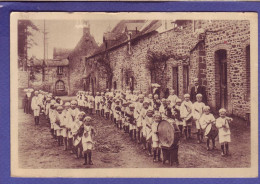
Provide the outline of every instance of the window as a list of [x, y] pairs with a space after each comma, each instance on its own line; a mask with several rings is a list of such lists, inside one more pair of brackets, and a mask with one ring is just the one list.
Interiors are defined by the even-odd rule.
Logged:
[[60, 75], [64, 74], [63, 73], [63, 67], [62, 66], [58, 66], [57, 70], [57, 74]]
[[65, 85], [63, 81], [60, 80], [56, 82], [56, 90], [59, 91], [64, 91], [65, 89]]

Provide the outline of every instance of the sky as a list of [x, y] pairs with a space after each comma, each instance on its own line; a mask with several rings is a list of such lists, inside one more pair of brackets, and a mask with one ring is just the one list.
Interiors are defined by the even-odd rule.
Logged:
[[[76, 46], [83, 34], [83, 25], [82, 21], [78, 20], [45, 20], [45, 29], [48, 33], [46, 37], [47, 37], [47, 42], [46, 47], [49, 49], [46, 49], [46, 58], [51, 59], [53, 58], [53, 48], [63, 48], [72, 49]], [[33, 20], [32, 22], [40, 29], [39, 33], [34, 31], [32, 37], [36, 43], [33, 47], [29, 49], [28, 54], [29, 58], [32, 56], [41, 59], [43, 58], [44, 49], [43, 44], [44, 46], [44, 36], [43, 32], [44, 28], [44, 20]], [[89, 21], [90, 31], [91, 34], [99, 45], [103, 42], [103, 33], [107, 31], [112, 29], [120, 20], [109, 20], [103, 21], [101, 20]]]

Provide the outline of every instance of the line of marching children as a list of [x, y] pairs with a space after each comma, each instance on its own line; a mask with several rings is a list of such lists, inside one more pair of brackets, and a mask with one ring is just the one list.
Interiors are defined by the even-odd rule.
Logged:
[[77, 155], [78, 158], [84, 155], [85, 160], [84, 164], [93, 164], [92, 159], [92, 151], [94, 148], [94, 137], [96, 133], [92, 119], [89, 115], [95, 114], [113, 122], [118, 129], [123, 131], [129, 135], [131, 139], [142, 145], [143, 149], [148, 151], [148, 155], [153, 156], [153, 162], [161, 161], [161, 150], [158, 135], [158, 124], [165, 119], [174, 119], [185, 139], [190, 139], [192, 126], [195, 123], [197, 131], [197, 137], [198, 143], [202, 142], [204, 136], [207, 140], [207, 150], [210, 150], [210, 139], [212, 142], [212, 149], [215, 149], [215, 139], [218, 134], [222, 151], [221, 156], [229, 155], [230, 130], [229, 123], [232, 122], [232, 118], [226, 117], [226, 109], [220, 109], [219, 112], [220, 117], [216, 119], [210, 112], [210, 107], [205, 105], [202, 101], [202, 94], [196, 96], [197, 102], [191, 103], [189, 94], [185, 94], [183, 101], [175, 95], [174, 89], [170, 91], [170, 96], [166, 99], [159, 99], [157, 94], [150, 94], [146, 97], [138, 91], [131, 92], [127, 91], [124, 93], [118, 90], [112, 91], [106, 90], [106, 92], [97, 92], [95, 98], [91, 92], [79, 91], [77, 94], [77, 100], [73, 100], [65, 103], [59, 98], [54, 96], [50, 93], [42, 91], [35, 91], [31, 101], [31, 108], [34, 115], [35, 125], [39, 125], [39, 117], [42, 112], [50, 124], [50, 131], [52, 135], [57, 141], [59, 146], [64, 146], [64, 150], [69, 150]]
[[212, 149], [215, 149], [215, 139], [218, 134], [222, 152], [222, 156], [229, 155], [229, 148], [228, 144], [230, 141], [230, 131], [229, 124], [232, 120], [232, 118], [226, 117], [226, 109], [220, 109], [219, 112], [220, 117], [216, 119], [214, 117], [210, 112], [210, 107], [205, 105], [202, 101], [202, 95], [198, 94], [196, 97], [196, 103], [191, 103], [189, 94], [185, 94], [183, 101], [175, 95], [175, 91], [171, 90], [168, 99], [159, 99], [158, 94], [150, 94], [146, 97], [139, 91], [126, 91], [125, 93], [119, 90], [111, 90], [111, 93], [107, 88], [106, 92], [97, 92], [95, 98], [91, 92], [79, 91], [77, 94], [77, 98], [80, 110], [88, 114], [93, 114], [93, 113], [111, 120], [119, 130], [122, 130], [130, 136], [131, 140], [143, 145], [143, 150], [148, 150], [148, 154], [152, 156], [154, 161], [161, 161], [161, 152], [157, 130], [159, 122], [165, 119], [174, 119], [180, 130], [186, 139], [191, 139], [191, 134], [192, 124], [196, 124], [198, 144], [202, 142], [204, 136], [207, 140], [207, 150], [211, 150], [210, 145], [210, 139], [212, 142]]

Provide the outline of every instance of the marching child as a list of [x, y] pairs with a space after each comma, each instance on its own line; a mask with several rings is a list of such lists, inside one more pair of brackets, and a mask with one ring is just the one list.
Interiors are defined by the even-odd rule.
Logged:
[[74, 151], [76, 154], [77, 158], [80, 158], [82, 155], [82, 149], [83, 151], [82, 142], [82, 138], [84, 129], [83, 125], [83, 121], [86, 115], [85, 112], [81, 111], [78, 115], [74, 124], [71, 129], [73, 137], [73, 141]]
[[152, 128], [153, 118], [154, 110], [153, 112], [152, 108], [149, 108], [146, 115], [147, 115], [145, 119], [145, 128], [146, 140], [148, 151], [148, 155], [151, 156], [152, 156]]
[[95, 100], [92, 92], [90, 92], [88, 97], [89, 105], [89, 111], [92, 116], [93, 112]]
[[131, 140], [136, 140], [136, 124], [134, 116], [134, 111], [135, 107], [134, 104], [130, 104], [129, 106], [129, 110], [126, 112], [127, 120], [129, 124], [130, 134]]
[[180, 115], [183, 120], [184, 130], [184, 132], [186, 140], [191, 138], [191, 134], [192, 118], [192, 112], [193, 106], [191, 101], [190, 100], [190, 96], [189, 94], [185, 94], [184, 96], [184, 100], [181, 105], [180, 110]]
[[70, 104], [71, 104], [69, 109], [68, 126], [68, 144], [69, 150], [70, 148], [72, 153], [74, 151], [73, 148], [73, 140], [72, 129], [74, 126], [76, 122], [76, 119], [77, 117], [80, 112], [80, 111], [77, 107], [77, 102], [76, 100], [72, 100]]
[[180, 116], [180, 110], [182, 102], [181, 99], [177, 98], [179, 99], [176, 99], [176, 103], [173, 110], [174, 112], [174, 118], [176, 122], [176, 124], [177, 124], [181, 134], [181, 138], [183, 134], [183, 121], [181, 117]]
[[54, 131], [54, 126], [56, 114], [55, 104], [55, 100], [51, 100], [51, 103], [49, 112], [50, 126], [51, 130], [50, 130], [53, 137], [54, 138], [56, 139], [56, 135]]
[[207, 139], [207, 151], [210, 151], [210, 140], [212, 140], [212, 149], [215, 149], [215, 138], [217, 135], [216, 131], [214, 127], [215, 127], [215, 119], [213, 115], [213, 114], [210, 113], [210, 108], [209, 106], [205, 106], [203, 112], [204, 110], [204, 112], [200, 119], [200, 124], [202, 129], [206, 131], [203, 132], [205, 132], [204, 134]]
[[144, 95], [142, 94], [140, 94], [137, 99], [137, 103], [136, 101], [135, 106], [134, 117], [136, 121], [137, 135], [137, 139], [138, 143], [141, 143], [141, 138], [142, 120], [141, 113], [143, 106], [144, 99]]
[[155, 93], [154, 98], [153, 105], [154, 111], [159, 111], [160, 105], [161, 107], [161, 102], [157, 93], [156, 95]]
[[158, 126], [160, 122], [162, 119], [162, 118], [161, 114], [157, 112], [157, 113], [154, 114], [153, 119], [151, 130], [152, 130], [152, 144], [153, 152], [154, 156], [153, 161], [156, 162], [156, 156], [158, 156], [158, 161], [161, 161], [161, 151], [159, 143], [158, 132]]
[[[87, 116], [88, 117], [85, 117], [83, 121], [84, 125], [84, 130], [82, 138], [82, 142], [84, 157], [85, 161], [83, 165], [88, 165], [86, 164], [93, 165], [92, 158], [91, 160], [92, 155], [92, 151], [94, 147], [94, 140], [93, 140], [96, 133], [96, 132], [93, 126], [93, 119], [92, 121], [91, 117]], [[89, 162], [86, 161], [88, 160]]]
[[120, 100], [118, 99], [116, 99], [115, 104], [115, 108], [114, 106], [115, 111], [114, 116], [116, 123], [117, 128], [121, 130], [122, 128], [122, 122], [121, 113]]
[[178, 99], [177, 95], [175, 95], [175, 90], [171, 89], [173, 90], [170, 90], [170, 94], [167, 99], [170, 100], [170, 106], [173, 107], [175, 106], [176, 102], [177, 98]]
[[197, 142], [200, 143], [201, 143], [202, 139], [203, 139], [203, 135], [200, 124], [199, 120], [201, 117], [203, 113], [203, 109], [205, 106], [205, 105], [202, 101], [202, 96], [201, 94], [197, 94], [196, 97], [196, 101], [193, 105], [193, 118], [195, 122], [197, 131]]
[[105, 99], [106, 101], [104, 92], [101, 92], [101, 97], [100, 101], [101, 107], [101, 116], [104, 117], [105, 113], [104, 114], [105, 104]]
[[226, 116], [226, 110], [223, 108], [219, 110], [219, 114], [220, 116], [216, 121], [216, 127], [218, 128], [219, 132], [219, 142], [221, 145], [221, 150], [222, 150], [221, 154], [222, 156], [226, 156], [230, 155], [229, 152], [229, 143], [231, 142], [231, 138], [230, 136], [231, 134], [229, 124], [234, 120], [231, 118]]
[[61, 126], [64, 122], [64, 118], [63, 107], [60, 105], [57, 106], [57, 111], [55, 119], [54, 127], [54, 131], [55, 130], [58, 141], [58, 146], [62, 146], [62, 142], [63, 140], [61, 132], [62, 130]]
[[33, 98], [32, 96], [31, 107], [32, 110], [34, 115], [35, 125], [39, 125], [39, 118], [41, 107], [41, 103], [40, 99], [41, 100], [39, 96], [39, 92], [37, 91], [34, 92], [35, 96]]
[[105, 113], [105, 117], [108, 121], [109, 118], [110, 108], [110, 102], [108, 101], [110, 101], [109, 97], [109, 93], [107, 92], [105, 96], [105, 110], [104, 108]]
[[146, 119], [147, 113], [149, 106], [149, 102], [146, 100], [144, 100], [143, 104], [143, 108], [142, 108], [140, 113], [141, 129], [141, 143], [143, 144], [143, 148], [145, 151], [146, 147], [146, 135], [147, 137], [146, 132]]
[[98, 116], [100, 116], [101, 106], [101, 98], [103, 97], [101, 97], [99, 92], [97, 92], [95, 98], [95, 111]]
[[128, 104], [126, 100], [123, 100], [122, 104], [121, 115], [122, 119], [121, 117], [122, 121], [123, 127], [125, 133], [129, 133], [129, 127], [128, 123], [126, 119], [126, 114], [128, 106]]
[[69, 108], [70, 110], [70, 104], [71, 106], [70, 102], [66, 102], [64, 106], [64, 112], [63, 110], [64, 116], [64, 120], [62, 124], [61, 125], [62, 129], [62, 133], [64, 145], [64, 150], [66, 151], [68, 148], [68, 134], [69, 122], [71, 122], [71, 118]]

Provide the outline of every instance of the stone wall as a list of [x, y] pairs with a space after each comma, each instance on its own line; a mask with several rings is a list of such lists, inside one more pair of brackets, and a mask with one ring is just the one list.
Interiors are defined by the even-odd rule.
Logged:
[[[152, 82], [151, 72], [147, 66], [149, 65], [148, 54], [149, 52], [159, 56], [164, 55], [168, 57], [166, 63], [163, 61], [157, 66], [162, 69], [157, 69], [152, 73], [160, 77], [160, 81], [156, 81], [165, 88], [176, 88], [176, 83], [174, 78], [177, 74], [173, 73], [174, 67], [178, 67], [178, 94], [181, 99], [184, 93], [188, 92], [194, 84], [193, 79], [198, 76], [202, 85], [206, 86], [209, 104], [214, 110], [218, 110], [217, 104], [220, 88], [220, 84], [218, 80], [218, 63], [216, 63], [215, 52], [221, 49], [227, 50], [227, 106], [228, 112], [236, 115], [243, 116], [249, 109], [249, 100], [245, 97], [248, 90], [249, 82], [246, 67], [246, 47], [250, 42], [250, 28], [249, 21], [188, 21], [182, 28], [177, 28], [161, 33], [156, 32], [142, 37], [138, 40], [131, 41], [131, 46], [132, 54], [129, 54], [127, 44], [121, 46], [108, 52], [108, 56], [113, 73], [113, 77], [112, 82], [117, 82], [117, 88], [125, 90], [127, 87], [127, 78], [134, 77], [134, 85], [136, 90], [141, 90], [145, 93], [150, 93], [151, 82]], [[164, 74], [160, 73], [165, 66]], [[98, 81], [104, 85], [104, 80]], [[97, 60], [98, 56], [90, 60]], [[188, 74], [188, 79], [185, 78]]]
[[83, 78], [86, 78], [86, 72], [87, 68], [85, 68], [85, 61], [82, 56], [89, 56], [94, 53], [94, 52], [98, 47], [94, 39], [87, 30], [82, 37], [78, 44], [75, 48], [69, 55], [68, 57], [70, 65], [69, 75], [70, 79], [69, 78], [70, 84], [70, 90], [69, 95], [75, 95], [77, 91], [82, 90], [84, 89], [83, 84]]

